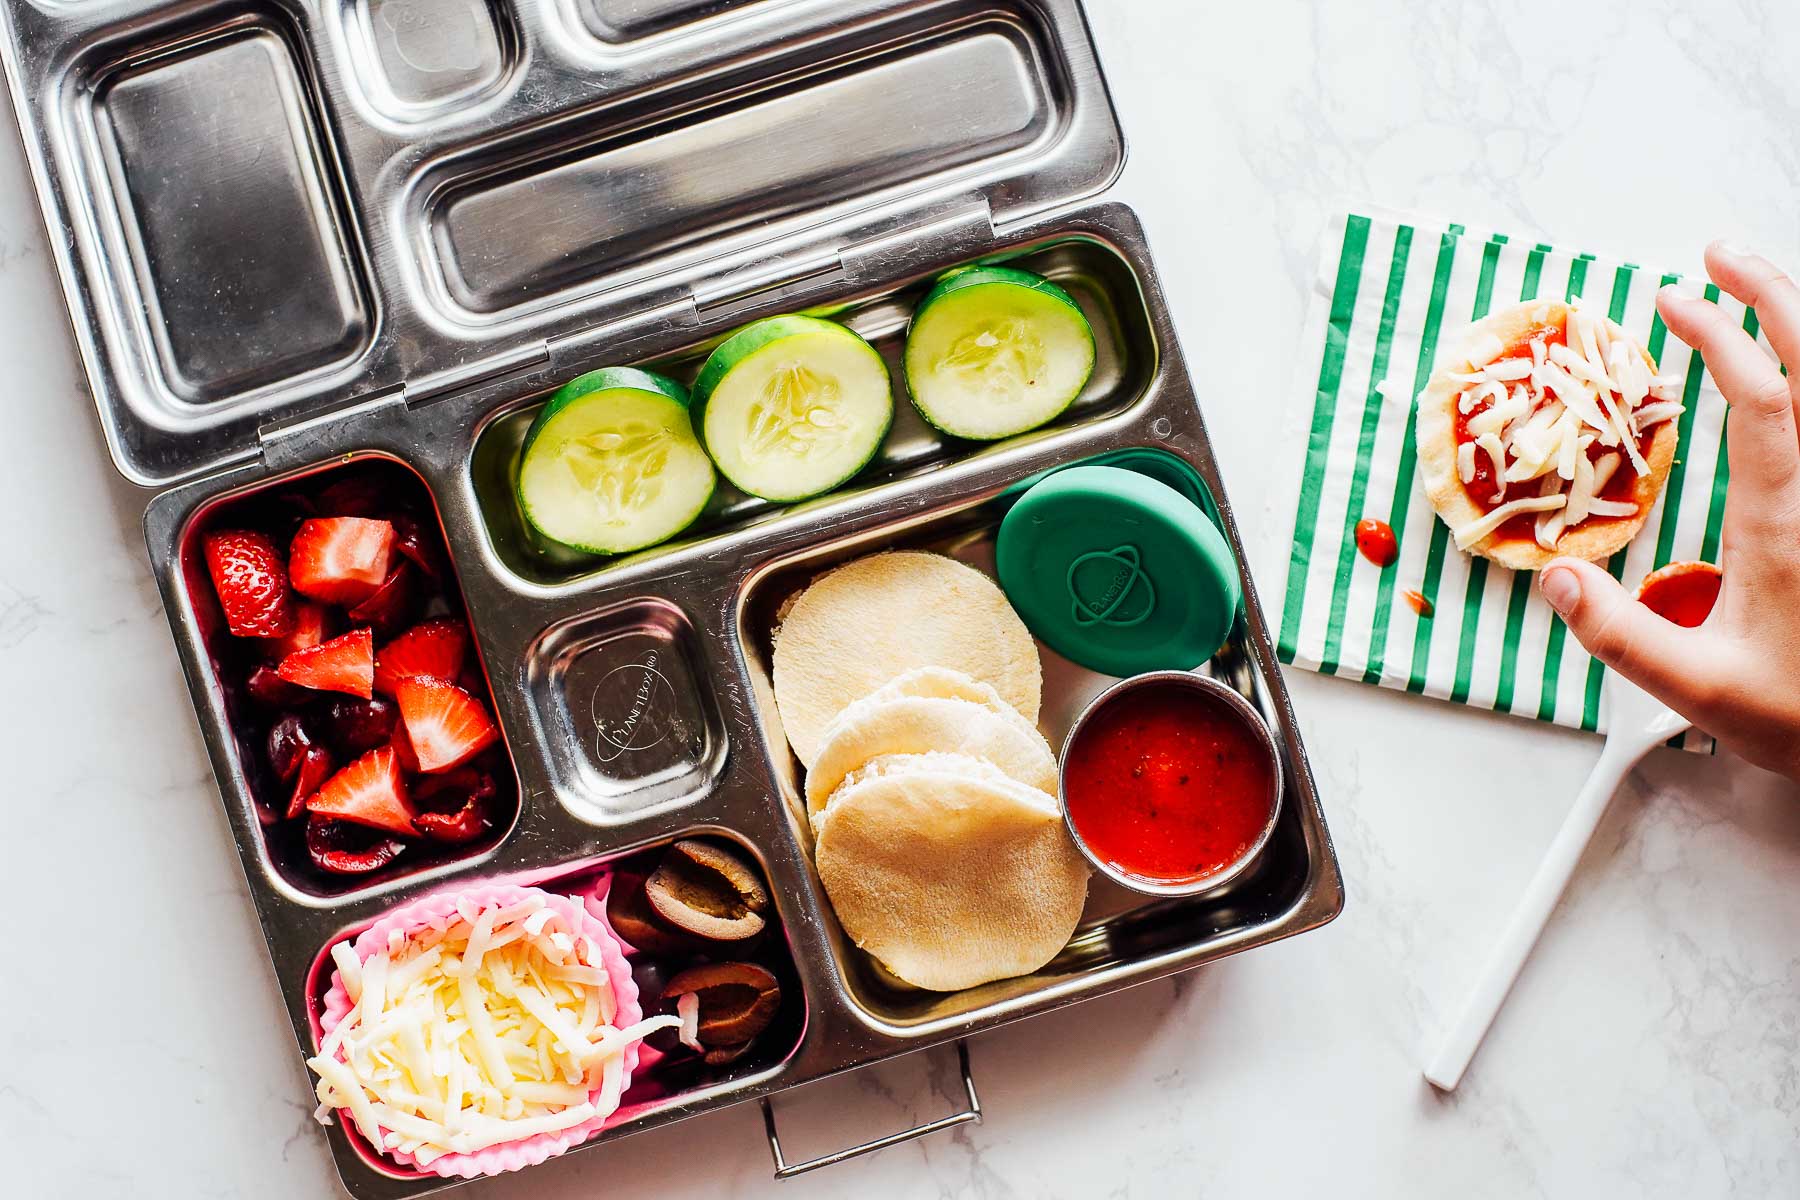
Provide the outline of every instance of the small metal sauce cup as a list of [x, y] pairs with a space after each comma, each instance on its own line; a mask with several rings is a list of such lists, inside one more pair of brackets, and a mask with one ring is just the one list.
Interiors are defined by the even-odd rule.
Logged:
[[[1263, 852], [1280, 818], [1283, 781], [1279, 749], [1270, 728], [1259, 711], [1238, 692], [1212, 678], [1186, 671], [1166, 670], [1145, 673], [1121, 680], [1090, 701], [1077, 717], [1064, 740], [1058, 766], [1065, 825], [1079, 850], [1095, 870], [1130, 891], [1157, 897], [1187, 897], [1213, 892], [1245, 873]], [[1199, 691], [1223, 703], [1239, 717], [1265, 751], [1270, 768], [1271, 790], [1268, 819], [1256, 839], [1239, 857], [1218, 871], [1189, 880], [1163, 881], [1132, 875], [1106, 862], [1090, 848], [1069, 812], [1066, 774], [1070, 751], [1093, 717], [1106, 706], [1130, 693], [1156, 688], [1184, 688]]]

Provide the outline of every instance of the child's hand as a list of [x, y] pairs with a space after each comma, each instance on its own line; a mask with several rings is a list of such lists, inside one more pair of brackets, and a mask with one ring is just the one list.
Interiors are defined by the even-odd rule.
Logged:
[[1665, 289], [1658, 296], [1658, 309], [1671, 333], [1699, 351], [1731, 408], [1727, 429], [1730, 476], [1721, 545], [1722, 590], [1707, 623], [1694, 630], [1676, 626], [1639, 603], [1601, 567], [1574, 559], [1560, 558], [1542, 570], [1541, 590], [1590, 652], [1750, 761], [1800, 780], [1800, 443], [1795, 408], [1800, 399], [1800, 289], [1769, 261], [1717, 242], [1706, 251], [1707, 272], [1723, 290], [1756, 310], [1771, 346], [1795, 374], [1790, 378], [1740, 327], [1710, 302]]

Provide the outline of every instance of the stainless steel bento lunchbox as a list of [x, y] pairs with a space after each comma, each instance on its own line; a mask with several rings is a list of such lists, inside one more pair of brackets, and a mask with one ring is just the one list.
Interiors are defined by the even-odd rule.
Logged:
[[[4, 63], [87, 374], [115, 465], [147, 493], [148, 548], [295, 1034], [308, 1055], [316, 1045], [322, 951], [333, 941], [447, 881], [549, 883], [696, 832], [737, 843], [767, 874], [791, 996], [775, 1037], [718, 1072], [646, 1081], [586, 1151], [609, 1140], [1157, 978], [1318, 926], [1342, 908], [1342, 882], [1254, 588], [1240, 565], [1244, 604], [1230, 639], [1207, 668], [1264, 714], [1282, 747], [1280, 823], [1254, 867], [1205, 897], [1155, 900], [1096, 880], [1074, 941], [1038, 973], [944, 995], [899, 986], [844, 937], [812, 868], [797, 762], [771, 723], [770, 637], [780, 605], [821, 568], [885, 545], [934, 548], [987, 568], [998, 520], [1024, 484], [1076, 461], [1127, 463], [1176, 487], [1213, 514], [1241, 563], [1243, 553], [1144, 235], [1130, 207], [1102, 196], [1123, 168], [1123, 141], [1077, 0], [17, 0], [5, 0]], [[319, 878], [267, 831], [217, 656], [197, 543], [221, 512], [373, 458], [421, 481], [454, 569], [517, 783], [517, 816], [466, 852], [396, 862], [365, 877]], [[647, 364], [688, 379], [708, 350], [747, 319], [803, 309], [846, 322], [896, 364], [911, 302], [945, 268], [979, 259], [1026, 266], [1067, 288], [1094, 326], [1097, 368], [1078, 400], [1048, 427], [987, 446], [947, 439], [902, 409], [876, 461], [841, 491], [784, 508], [723, 489], [697, 525], [668, 545], [612, 559], [581, 558], [539, 544], [521, 521], [510, 477], [526, 426], [551, 388], [600, 364]], [[371, 1155], [338, 1125], [328, 1135], [346, 1186], [359, 1197], [414, 1195], [447, 1182]], [[1045, 652], [1044, 732], [1058, 744], [1077, 712], [1111, 681]]]

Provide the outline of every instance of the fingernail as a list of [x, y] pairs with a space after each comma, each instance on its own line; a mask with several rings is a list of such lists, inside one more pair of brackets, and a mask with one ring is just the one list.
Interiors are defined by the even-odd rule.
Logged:
[[1684, 303], [1694, 298], [1687, 293], [1683, 292], [1678, 284], [1671, 283], [1665, 285], [1658, 289], [1656, 300], [1658, 304], [1667, 303]]
[[1540, 587], [1546, 599], [1558, 613], [1566, 616], [1579, 602], [1581, 594], [1580, 580], [1573, 570], [1563, 567], [1555, 567], [1544, 572], [1540, 580]]
[[1732, 241], [1721, 239], [1712, 243], [1715, 249], [1728, 256], [1740, 258], [1753, 256], [1754, 252]]

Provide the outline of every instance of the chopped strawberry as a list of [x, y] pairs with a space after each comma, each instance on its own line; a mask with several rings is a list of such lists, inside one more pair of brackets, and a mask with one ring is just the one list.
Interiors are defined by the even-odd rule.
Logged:
[[395, 754], [390, 747], [382, 747], [362, 756], [329, 778], [316, 794], [305, 801], [308, 812], [409, 836], [416, 835], [412, 809], [407, 800], [405, 784]]
[[453, 684], [427, 678], [409, 678], [399, 681], [396, 693], [404, 726], [422, 772], [437, 772], [457, 766], [498, 741], [498, 729], [479, 701]]
[[267, 651], [271, 658], [277, 662], [301, 650], [312, 648], [325, 641], [328, 622], [326, 610], [320, 605], [306, 601], [299, 601], [293, 605], [293, 620], [290, 630], [279, 637], [268, 640]]
[[387, 521], [353, 517], [311, 518], [302, 524], [290, 547], [289, 575], [296, 590], [309, 597], [333, 604], [356, 605], [370, 597], [387, 578], [394, 536], [393, 526]]
[[373, 636], [369, 628], [361, 628], [311, 648], [298, 651], [281, 662], [276, 670], [282, 679], [306, 688], [346, 692], [366, 699], [371, 697], [374, 674]]
[[350, 610], [349, 616], [353, 623], [370, 625], [385, 637], [405, 626], [418, 612], [417, 567], [402, 558], [374, 593]]
[[208, 569], [231, 634], [243, 637], [274, 637], [287, 633], [293, 622], [292, 602], [288, 585], [288, 576], [280, 554], [270, 537], [254, 531], [221, 531], [208, 534], [203, 543]]
[[410, 678], [426, 678], [455, 683], [461, 671], [468, 642], [468, 633], [462, 622], [449, 618], [437, 618], [419, 624], [382, 647], [377, 657], [374, 688], [387, 694], [395, 694], [399, 681]]
[[322, 788], [331, 776], [334, 764], [328, 751], [317, 745], [305, 747], [300, 756], [292, 792], [285, 816], [290, 819], [300, 816], [305, 810], [307, 800]]

